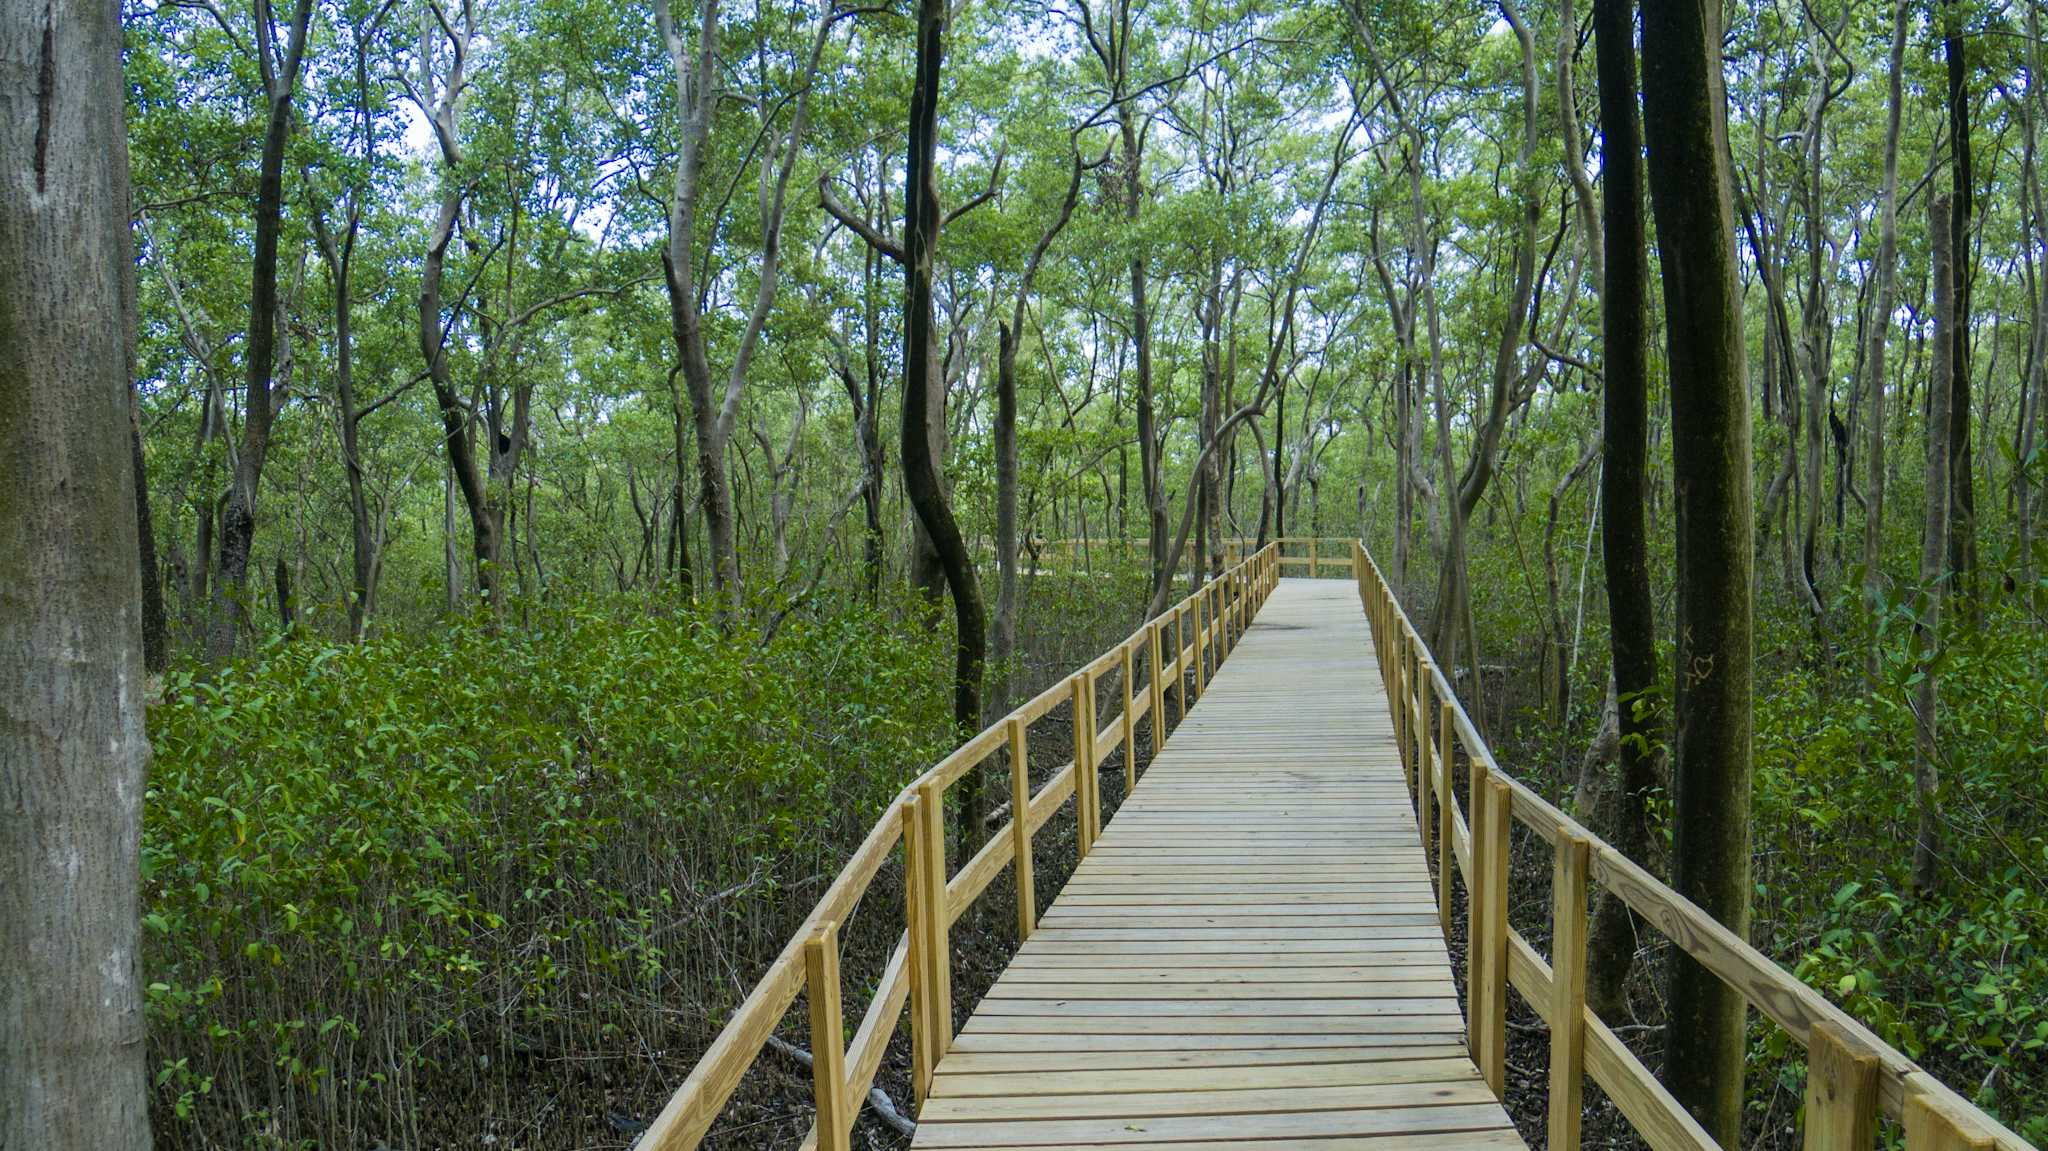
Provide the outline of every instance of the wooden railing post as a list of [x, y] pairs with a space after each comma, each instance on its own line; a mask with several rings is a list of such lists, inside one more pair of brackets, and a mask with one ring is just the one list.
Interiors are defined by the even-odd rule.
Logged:
[[1184, 721], [1188, 710], [1186, 653], [1187, 641], [1185, 620], [1186, 606], [1177, 604], [1173, 610], [1172, 626], [1174, 637], [1173, 662], [1175, 666], [1175, 678], [1173, 682], [1176, 705], [1175, 718], [1176, 724]]
[[845, 1040], [841, 998], [837, 923], [826, 920], [805, 944], [806, 995], [808, 1000], [812, 1055], [812, 1076], [817, 1115], [817, 1151], [849, 1151], [850, 1132], [854, 1116], [849, 1100], [846, 1079]]
[[1155, 757], [1164, 749], [1167, 737], [1165, 706], [1165, 688], [1163, 680], [1162, 633], [1164, 625], [1161, 620], [1153, 620], [1147, 626], [1150, 674], [1148, 688], [1150, 695], [1152, 753]]
[[1433, 787], [1433, 742], [1429, 737], [1430, 700], [1433, 693], [1433, 681], [1425, 672], [1419, 678], [1416, 742], [1418, 757], [1414, 788], [1421, 847], [1426, 860], [1431, 853], [1433, 826], [1430, 804]]
[[1497, 1097], [1504, 1091], [1506, 1011], [1506, 911], [1510, 790], [1505, 780], [1493, 779], [1482, 762], [1473, 760], [1472, 880], [1468, 901], [1468, 1041], [1475, 1064]]
[[1552, 971], [1552, 999], [1549, 1011], [1550, 1034], [1548, 1140], [1549, 1151], [1579, 1151], [1584, 1075], [1584, 1023], [1588, 921], [1587, 878], [1590, 866], [1590, 841], [1576, 834], [1562, 833], [1557, 842], [1554, 862], [1551, 959]]
[[943, 792], [936, 782], [926, 782], [920, 789], [919, 815], [923, 823], [924, 913], [927, 936], [926, 955], [932, 1065], [934, 1069], [949, 1049], [953, 1037], [950, 983], [950, 927], [947, 903], [946, 856]]
[[1121, 735], [1123, 746], [1126, 783], [1125, 796], [1127, 800], [1136, 785], [1137, 777], [1135, 762], [1135, 723], [1133, 715], [1134, 701], [1134, 663], [1132, 645], [1128, 640], [1121, 646], [1121, 673], [1123, 701], [1121, 717]]
[[1808, 1072], [1805, 1093], [1804, 1151], [1866, 1151], [1875, 1145], [1878, 1110], [1878, 1058], [1835, 1024], [1824, 1021], [1814, 1024], [1807, 1045]]
[[1014, 858], [1018, 940], [1027, 941], [1035, 928], [1036, 908], [1033, 849], [1033, 839], [1030, 826], [1030, 790], [1027, 725], [1020, 718], [1010, 718], [1005, 726], [1009, 751], [1011, 783], [1011, 829]]
[[1085, 858], [1093, 844], [1096, 825], [1093, 808], [1095, 727], [1093, 716], [1094, 686], [1092, 676], [1085, 670], [1070, 677], [1072, 724], [1073, 730], [1076, 809], [1079, 828], [1077, 835], [1077, 849], [1079, 856]]
[[1313, 536], [1308, 539], [1308, 574], [1310, 578], [1316, 578], [1319, 574], [1318, 538]]
[[936, 1062], [932, 1017], [930, 939], [924, 844], [925, 828], [920, 794], [907, 795], [900, 806], [903, 828], [905, 887], [905, 912], [909, 990], [908, 999], [912, 1045], [914, 1102], [920, 1107], [928, 1092]]
[[1207, 671], [1205, 655], [1207, 644], [1207, 626], [1204, 607], [1211, 584], [1204, 584], [1202, 589], [1191, 598], [1191, 611], [1194, 627], [1193, 661], [1195, 673], [1195, 684], [1197, 700], [1207, 692]]
[[1407, 740], [1411, 703], [1408, 692], [1408, 666], [1409, 658], [1407, 637], [1403, 634], [1397, 637], [1393, 658], [1391, 700], [1393, 707], [1393, 736], [1398, 759], [1405, 781], [1408, 776], [1408, 745]]
[[1996, 1144], [1974, 1115], [1934, 1086], [1924, 1072], [1915, 1072], [1907, 1077], [1902, 1117], [1905, 1151], [1990, 1151]]
[[1439, 800], [1437, 834], [1438, 896], [1440, 928], [1445, 937], [1449, 938], [1453, 910], [1452, 895], [1452, 881], [1455, 864], [1454, 847], [1454, 825], [1456, 813], [1456, 800], [1452, 784], [1455, 755], [1454, 728], [1451, 702], [1446, 700], [1439, 703], [1439, 732], [1437, 757], [1439, 766], [1438, 791]]

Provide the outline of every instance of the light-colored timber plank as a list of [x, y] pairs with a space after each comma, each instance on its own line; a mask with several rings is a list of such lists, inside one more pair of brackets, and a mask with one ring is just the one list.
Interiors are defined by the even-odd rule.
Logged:
[[1497, 1103], [1451, 1106], [1293, 1112], [1227, 1116], [1178, 1116], [1137, 1119], [1122, 1117], [1000, 1122], [932, 1122], [921, 1124], [914, 1146], [946, 1149], [1086, 1145], [1117, 1147], [1152, 1144], [1181, 1144], [1194, 1139], [1211, 1139], [1233, 1146], [1256, 1140], [1377, 1135], [1391, 1136], [1466, 1131], [1496, 1131], [1511, 1127]]
[[1402, 1046], [1222, 1050], [962, 1052], [949, 1053], [950, 1076], [997, 1075], [1033, 1072], [1058, 1072], [1065, 1078], [1076, 1072], [1227, 1068], [1269, 1068], [1332, 1065], [1410, 1064], [1437, 1059], [1464, 1059], [1465, 1052], [1461, 1044], [1414, 1044]]
[[1293, 1091], [1301, 1089], [1428, 1083], [1464, 1083], [1478, 1078], [1468, 1061], [1454, 1056], [1446, 1059], [1428, 1059], [1256, 1067], [1237, 1066], [1106, 1070], [1082, 1076], [1069, 1071], [1005, 1073], [955, 1072], [942, 1081], [939, 1088], [948, 1096], [1002, 1097], [1023, 1096], [1038, 1098], [1076, 1094], [1126, 1094], [1148, 1092], [1222, 1091]]
[[921, 1114], [931, 1123], [984, 1122], [1012, 1119], [1068, 1119], [1110, 1117], [1134, 1119], [1193, 1116], [1230, 1116], [1335, 1110], [1424, 1108], [1488, 1103], [1493, 1097], [1476, 1075], [1456, 1082], [1407, 1083], [1335, 1087], [1299, 1087], [1283, 1092], [1224, 1090], [1165, 1091], [1053, 1096], [1018, 1095], [994, 1098], [932, 1097]]
[[[1524, 1146], [1520, 1137], [1511, 1127], [1487, 1130], [1387, 1135], [1383, 1136], [1369, 1135], [1270, 1139], [1258, 1136], [1257, 1142], [1201, 1140], [1172, 1142], [1170, 1151], [1288, 1151], [1513, 1151]], [[1059, 1145], [1060, 1151], [1120, 1151], [1133, 1145], [1129, 1143], [1065, 1143]]]

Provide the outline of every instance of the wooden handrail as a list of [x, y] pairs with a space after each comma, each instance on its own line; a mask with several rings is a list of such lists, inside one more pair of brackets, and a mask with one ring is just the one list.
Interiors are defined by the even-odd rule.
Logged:
[[[1290, 536], [1269, 539], [1264, 547], [1280, 547], [1276, 562], [1285, 567], [1306, 568], [1311, 576], [1334, 569], [1349, 573], [1353, 567], [1348, 550], [1353, 540], [1344, 536], [1315, 537]], [[1109, 553], [1141, 553], [1148, 544], [1146, 539], [1133, 537], [1078, 537], [1047, 540], [1042, 545], [1045, 554], [1062, 555], [1070, 558], [1086, 549], [1101, 549]], [[1234, 566], [1258, 541], [1243, 537], [1229, 537], [1225, 541], [1226, 566]], [[1307, 554], [1285, 555], [1286, 547], [1300, 547]]]
[[[636, 1144], [636, 1151], [694, 1151], [800, 992], [809, 989], [814, 1088], [819, 1114], [803, 1146], [843, 1149], [860, 1101], [866, 1099], [903, 1010], [910, 1011], [914, 1090], [921, 1105], [934, 1069], [953, 1039], [948, 948], [949, 930], [1006, 867], [1014, 866], [1018, 879], [1020, 940], [1034, 928], [1032, 838], [1072, 797], [1083, 854], [1101, 831], [1100, 763], [1123, 746], [1127, 786], [1136, 780], [1132, 750], [1139, 720], [1149, 717], [1154, 755], [1168, 739], [1163, 676], [1171, 677], [1179, 722], [1189, 707], [1188, 674], [1194, 675], [1197, 698], [1280, 579], [1278, 541], [1234, 564], [1086, 665], [970, 738], [900, 791], [782, 951], [773, 961]], [[904, 847], [907, 921], [851, 1043], [844, 1045], [838, 981], [840, 927], [855, 910], [900, 840]], [[946, 789], [1003, 747], [1011, 751], [1011, 818], [949, 878], [946, 873], [943, 806]], [[1075, 757], [1030, 795], [1027, 763], [1028, 727], [1065, 701], [1075, 706]], [[1099, 730], [1094, 718], [1098, 680], [1110, 672], [1121, 676], [1123, 709]], [[1136, 692], [1130, 676], [1142, 665], [1152, 676], [1146, 692]]]
[[[1804, 983], [1515, 778], [1503, 772], [1371, 556], [1354, 540], [1350, 555], [1393, 711], [1399, 755], [1415, 797], [1425, 848], [1434, 838], [1439, 860], [1438, 907], [1448, 925], [1453, 860], [1465, 884], [1473, 916], [1467, 951], [1468, 1032], [1482, 1075], [1499, 1084], [1506, 987], [1511, 984], [1553, 1029], [1549, 1145], [1552, 1151], [1577, 1151], [1579, 1072], [1592, 1076], [1654, 1151], [1706, 1151], [1718, 1145], [1584, 1002], [1586, 883], [1596, 881], [1805, 1047], [1809, 1061], [1806, 1149], [1813, 1151], [1869, 1151], [1872, 1126], [1880, 1114], [1904, 1123], [1907, 1151], [2034, 1151], [2030, 1144], [1951, 1090]], [[1510, 818], [1542, 836], [1554, 849], [1552, 956], [1547, 961], [1505, 922], [1505, 855]], [[1470, 763], [1469, 819], [1450, 785], [1455, 748], [1462, 746]], [[1432, 697], [1440, 709], [1433, 746], [1429, 710]]]

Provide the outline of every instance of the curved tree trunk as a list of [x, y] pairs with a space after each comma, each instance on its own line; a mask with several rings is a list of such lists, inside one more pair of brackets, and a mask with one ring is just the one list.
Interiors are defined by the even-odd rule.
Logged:
[[[940, 224], [936, 178], [936, 124], [947, 10], [945, 0], [920, 0], [917, 11], [916, 80], [911, 96], [904, 243], [906, 281], [904, 342], [905, 380], [902, 404], [900, 445], [906, 493], [938, 556], [954, 602], [956, 630], [954, 720], [964, 737], [980, 722], [986, 636], [983, 599], [974, 564], [947, 497], [932, 441], [931, 381], [933, 376], [933, 256]], [[971, 774], [961, 782], [959, 815], [963, 849], [971, 851], [982, 838], [978, 774]]]

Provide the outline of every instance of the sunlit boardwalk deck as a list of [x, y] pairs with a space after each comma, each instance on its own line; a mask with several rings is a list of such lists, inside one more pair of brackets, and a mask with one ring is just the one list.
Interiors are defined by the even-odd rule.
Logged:
[[1238, 645], [940, 1062], [913, 1141], [916, 1148], [1169, 1146], [1184, 1151], [1253, 1146], [1260, 1151], [1345, 1151], [1369, 1148], [1515, 1148], [1523, 1143], [1466, 1052], [1464, 1026], [1385, 697], [1356, 589], [1349, 580], [1283, 579]]

